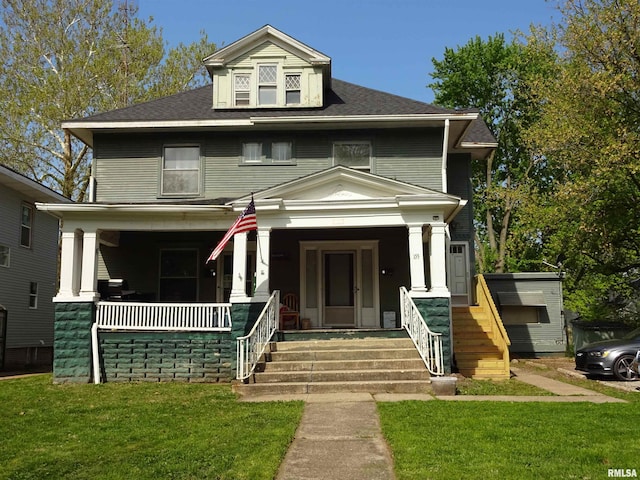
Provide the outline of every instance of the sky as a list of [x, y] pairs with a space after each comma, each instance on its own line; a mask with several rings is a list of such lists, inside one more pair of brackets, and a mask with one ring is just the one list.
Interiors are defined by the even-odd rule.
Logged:
[[203, 30], [219, 49], [268, 24], [332, 58], [332, 74], [334, 78], [429, 103], [433, 102], [433, 92], [426, 86], [433, 81], [429, 74], [433, 71], [432, 58], [442, 59], [446, 47], [455, 48], [463, 45], [476, 36], [483, 38], [502, 32], [509, 41], [516, 31], [528, 31], [531, 24], [547, 26], [561, 18], [552, 1], [540, 0], [324, 0], [315, 1], [293, 0], [132, 0], [138, 5], [140, 18], [153, 17], [153, 24], [162, 28], [163, 37], [170, 47], [180, 43], [189, 44], [199, 39]]

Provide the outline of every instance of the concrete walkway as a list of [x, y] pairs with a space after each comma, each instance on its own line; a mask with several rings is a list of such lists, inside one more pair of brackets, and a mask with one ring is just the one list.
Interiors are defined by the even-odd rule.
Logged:
[[277, 480], [347, 479], [352, 480], [394, 480], [393, 464], [389, 449], [381, 433], [376, 404], [369, 395], [369, 402], [363, 397], [355, 401], [340, 401], [336, 398], [326, 401], [311, 402], [306, 405], [301, 422], [296, 432], [296, 436], [287, 453], [277, 476]]
[[617, 402], [626, 403], [625, 401], [539, 375], [512, 368], [516, 379], [554, 393], [554, 396], [481, 396], [463, 395], [434, 397], [428, 394], [380, 394], [358, 393], [281, 395], [267, 395], [240, 399], [247, 402], [303, 400], [306, 404], [302, 419], [292, 443], [280, 467], [276, 480], [394, 480], [393, 462], [389, 449], [381, 433], [376, 403], [411, 400], [428, 401], [436, 399], [450, 401], [560, 402], [590, 402], [594, 403]]

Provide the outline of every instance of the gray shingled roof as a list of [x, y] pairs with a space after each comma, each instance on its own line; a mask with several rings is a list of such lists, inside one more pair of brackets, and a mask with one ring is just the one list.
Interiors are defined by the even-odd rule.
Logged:
[[[239, 109], [212, 109], [212, 84], [170, 96], [120, 109], [72, 120], [76, 123], [119, 122], [137, 122], [207, 120], [223, 120], [246, 119], [251, 117], [326, 116], [438, 114], [468, 113], [470, 110], [460, 111], [445, 108], [364, 87], [332, 78], [331, 88], [325, 99], [325, 106], [321, 108]], [[469, 142], [490, 143], [495, 141], [483, 121], [476, 121], [464, 139]]]

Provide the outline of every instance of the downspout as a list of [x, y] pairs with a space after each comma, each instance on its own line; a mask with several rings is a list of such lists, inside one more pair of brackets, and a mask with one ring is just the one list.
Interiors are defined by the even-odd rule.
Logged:
[[450, 123], [450, 119], [445, 119], [444, 130], [443, 146], [442, 163], [442, 191], [447, 194], [447, 166], [448, 146]]

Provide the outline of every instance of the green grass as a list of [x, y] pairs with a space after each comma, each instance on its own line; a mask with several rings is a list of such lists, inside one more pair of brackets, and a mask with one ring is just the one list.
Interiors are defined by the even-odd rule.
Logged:
[[495, 381], [487, 380], [475, 380], [466, 378], [458, 381], [457, 386], [457, 394], [462, 395], [494, 395], [527, 396], [549, 396], [553, 395], [552, 393], [532, 385], [513, 379]]
[[474, 402], [432, 401], [423, 402], [378, 403], [384, 435], [393, 450], [397, 479], [484, 479], [594, 479], [607, 478], [609, 468], [639, 468], [640, 445], [636, 440], [638, 404], [545, 403]]
[[274, 477], [294, 434], [302, 413], [303, 402], [238, 403], [228, 385], [165, 383], [157, 384], [53, 385], [50, 374], [23, 379], [0, 381], [0, 479], [242, 479], [270, 479]]

